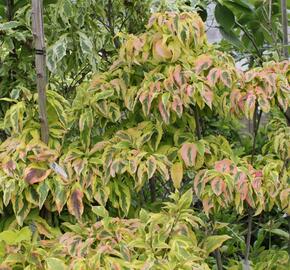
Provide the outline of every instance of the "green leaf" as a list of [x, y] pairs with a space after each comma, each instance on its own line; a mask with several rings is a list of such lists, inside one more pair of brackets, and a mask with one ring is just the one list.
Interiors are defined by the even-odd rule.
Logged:
[[267, 231], [271, 233], [275, 234], [286, 239], [286, 240], [289, 239], [290, 236], [288, 232], [281, 229], [275, 228], [277, 229], [267, 230]]
[[10, 22], [0, 23], [0, 31], [4, 31], [12, 29], [17, 27], [21, 24], [19, 22], [13, 21], [8, 21]]
[[32, 233], [29, 227], [25, 227], [20, 230], [21, 231], [11, 230], [7, 230], [3, 232], [0, 233], [0, 241], [4, 241], [6, 243], [10, 245], [14, 245], [24, 241], [28, 241], [31, 239], [32, 235]]
[[47, 270], [67, 270], [68, 268], [62, 260], [57, 258], [49, 257], [51, 258], [47, 258], [46, 261], [47, 266]]
[[97, 216], [102, 217], [104, 218], [109, 216], [109, 214], [105, 207], [103, 206], [92, 206], [92, 210]]
[[229, 239], [231, 239], [231, 237], [227, 235], [217, 235], [213, 236], [209, 236], [205, 241], [204, 245], [205, 251], [209, 254], [216, 250], [217, 248], [221, 247], [224, 242]]
[[88, 36], [84, 33], [80, 32], [78, 32], [80, 40], [80, 45], [81, 49], [84, 54], [90, 54], [92, 53], [93, 45], [91, 41]]
[[228, 31], [223, 28], [221, 28], [220, 31], [224, 39], [231, 43], [233, 45], [240, 50], [240, 49], [244, 49], [244, 45], [243, 44], [235, 33], [231, 30]]
[[215, 8], [215, 17], [217, 22], [224, 28], [228, 30], [232, 28], [235, 24], [235, 17], [231, 10], [227, 8], [227, 7], [220, 4], [217, 4]]

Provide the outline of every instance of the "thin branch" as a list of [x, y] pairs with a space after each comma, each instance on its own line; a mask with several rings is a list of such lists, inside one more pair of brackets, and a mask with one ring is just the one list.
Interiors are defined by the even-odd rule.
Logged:
[[149, 180], [149, 185], [150, 193], [151, 201], [152, 203], [156, 201], [156, 180], [154, 177]]
[[[88, 62], [75, 76], [72, 81], [68, 87], [68, 89], [72, 89], [73, 88], [77, 85], [80, 80], [77, 80], [78, 76], [82, 74], [89, 66]], [[81, 79], [82, 80], [85, 76], [82, 76]]]
[[217, 249], [214, 251], [214, 255], [216, 259], [217, 267], [218, 270], [223, 270], [223, 265], [220, 251], [221, 250]]
[[196, 134], [199, 140], [202, 138], [202, 132], [200, 122], [200, 117], [199, 112], [197, 106], [195, 106], [194, 109], [194, 114], [196, 125]]
[[122, 29], [124, 25], [128, 20], [131, 16], [132, 14], [132, 10], [131, 12], [127, 14], [127, 15], [121, 24], [119, 28], [119, 31], [121, 31], [121, 29]]
[[256, 108], [255, 110], [253, 122], [254, 136], [253, 144], [252, 148], [251, 163], [252, 165], [253, 163], [253, 161], [256, 149], [256, 140], [259, 127], [262, 114], [262, 113], [261, 109], [258, 113], [258, 107], [256, 104]]
[[253, 218], [253, 210], [251, 209], [249, 209], [248, 221], [247, 234], [246, 243], [245, 260], [245, 266], [247, 267], [246, 270], [250, 269], [249, 266], [249, 258], [251, 243], [252, 224]]
[[257, 53], [257, 54], [261, 61], [263, 61], [263, 58], [261, 53], [258, 47], [258, 46], [255, 41], [253, 37], [248, 31], [245, 27], [238, 22], [236, 21], [235, 23], [245, 34], [251, 42], [253, 45]]
[[106, 28], [108, 32], [111, 32], [111, 30], [107, 24], [104, 24], [106, 23], [99, 18], [97, 18], [97, 22], [98, 21]]

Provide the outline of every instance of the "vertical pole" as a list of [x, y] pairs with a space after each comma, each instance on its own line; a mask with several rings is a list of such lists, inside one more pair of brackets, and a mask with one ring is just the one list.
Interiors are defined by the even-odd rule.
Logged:
[[41, 138], [44, 143], [48, 144], [49, 135], [48, 122], [47, 118], [46, 105], [46, 66], [45, 45], [43, 23], [43, 17], [42, 8], [43, 10], [42, 0], [32, 0], [32, 28], [34, 40], [36, 56], [35, 54], [35, 62], [37, 78], [38, 101], [39, 109], [39, 113], [41, 132]]
[[281, 0], [281, 8], [282, 20], [283, 38], [283, 55], [285, 59], [287, 59], [289, 58], [288, 49], [288, 24], [287, 11], [287, 7], [286, 0]]

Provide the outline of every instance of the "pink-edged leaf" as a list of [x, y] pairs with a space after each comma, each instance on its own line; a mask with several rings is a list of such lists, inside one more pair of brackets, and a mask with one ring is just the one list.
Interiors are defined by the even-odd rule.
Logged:
[[232, 84], [232, 80], [230, 72], [226, 70], [224, 70], [221, 72], [220, 79], [226, 87], [231, 88]]
[[212, 60], [210, 56], [206, 55], [200, 55], [197, 59], [195, 63], [195, 70], [197, 74], [198, 74], [204, 70], [207, 70], [212, 64]]
[[177, 66], [176, 66], [173, 73], [173, 77], [178, 86], [181, 86], [183, 82], [182, 83], [183, 79], [182, 81], [181, 66], [179, 65]]
[[193, 94], [194, 90], [192, 85], [187, 85], [186, 88], [186, 92], [187, 96], [191, 97]]
[[167, 124], [169, 123], [170, 116], [169, 105], [169, 93], [164, 93], [166, 94], [163, 94], [160, 100], [158, 105], [159, 111], [162, 117], [163, 121]]
[[201, 92], [202, 93], [200, 93], [205, 103], [212, 109], [213, 96], [213, 91], [206, 85], [205, 84], [203, 88], [202, 86]]
[[242, 95], [239, 89], [235, 89], [231, 92], [230, 96], [231, 106], [232, 110], [236, 113], [238, 113], [240, 108], [239, 103], [242, 98]]
[[246, 194], [246, 198], [245, 199], [247, 203], [248, 203], [250, 207], [254, 208], [255, 207], [255, 203], [251, 193], [249, 192]]
[[154, 46], [155, 50], [157, 55], [163, 58], [168, 59], [172, 57], [172, 55], [171, 51], [167, 48], [165, 44], [164, 45], [162, 39], [158, 39], [160, 40], [157, 40]]
[[69, 213], [73, 215], [79, 220], [83, 214], [84, 208], [82, 198], [83, 200], [83, 192], [78, 188], [74, 188], [71, 193], [67, 203]]
[[210, 209], [214, 207], [214, 204], [211, 198], [205, 198], [202, 200], [204, 212], [207, 214], [209, 213]]
[[210, 86], [214, 86], [217, 82], [221, 74], [221, 70], [217, 68], [212, 68], [209, 73], [207, 77], [208, 82]]
[[148, 175], [148, 179], [152, 178], [157, 168], [156, 161], [155, 157], [154, 156], [150, 156], [147, 160], [146, 165], [147, 165]]
[[283, 209], [288, 208], [290, 209], [290, 188], [287, 188], [283, 190], [280, 193], [280, 197], [281, 205]]
[[13, 172], [16, 168], [16, 163], [12, 160], [8, 160], [8, 161], [2, 164], [2, 168], [5, 173], [10, 176], [13, 176]]
[[245, 173], [243, 172], [238, 172], [236, 176], [237, 178], [236, 184], [236, 188], [238, 192], [240, 195], [241, 200], [245, 200], [248, 193], [248, 188], [247, 177]]
[[39, 167], [36, 165], [29, 165], [24, 171], [24, 179], [27, 183], [31, 185], [32, 184], [38, 183], [43, 181], [48, 177], [52, 170]]
[[218, 196], [222, 194], [222, 193], [225, 189], [225, 182], [219, 177], [214, 178], [211, 182], [211, 185], [212, 189], [215, 194], [216, 195]]
[[253, 80], [253, 78], [257, 76], [257, 72], [253, 71], [249, 71], [245, 73], [245, 81], [248, 82], [252, 80]]
[[151, 92], [146, 93], [148, 92], [143, 92], [139, 97], [139, 101], [140, 101], [142, 105], [142, 109], [145, 116], [148, 116], [150, 112], [152, 102], [154, 98], [154, 96], [153, 92], [149, 91]]
[[181, 156], [187, 167], [190, 166], [194, 166], [196, 161], [197, 149], [196, 145], [192, 143], [184, 143], [181, 149]]
[[129, 169], [130, 174], [134, 175], [136, 173], [138, 165], [138, 159], [136, 158], [131, 158], [133, 159], [129, 159], [128, 169]]
[[248, 119], [252, 119], [255, 109], [256, 101], [256, 97], [252, 91], [249, 91], [245, 97], [245, 108], [244, 106], [245, 111], [245, 115]]
[[261, 189], [262, 183], [263, 174], [261, 170], [257, 171], [254, 174], [254, 178], [252, 182], [252, 187], [255, 189], [253, 190], [259, 191]]
[[228, 173], [235, 174], [237, 171], [237, 167], [235, 165], [231, 160], [227, 159], [222, 159], [224, 160], [218, 161], [215, 164], [215, 170], [222, 173]]
[[146, 41], [145, 36], [144, 34], [143, 36], [139, 38], [140, 37], [135, 37], [134, 41], [133, 42], [133, 46], [136, 51], [140, 51], [145, 44]]
[[179, 117], [181, 117], [183, 112], [183, 105], [181, 100], [179, 96], [174, 96], [173, 98], [172, 109], [176, 112]]
[[83, 159], [77, 159], [73, 161], [72, 165], [74, 169], [78, 176], [79, 175], [80, 175], [83, 170], [86, 163], [87, 162]]
[[196, 175], [194, 179], [194, 190], [197, 196], [200, 197], [203, 191], [205, 186], [204, 175], [206, 171], [207, 170], [200, 170]]
[[114, 176], [115, 178], [116, 174], [120, 173], [123, 166], [122, 160], [121, 159], [117, 159], [113, 161], [110, 167], [110, 174], [113, 178]]
[[271, 107], [270, 103], [268, 99], [264, 97], [258, 97], [258, 102], [259, 106], [263, 112], [267, 113], [269, 112]]

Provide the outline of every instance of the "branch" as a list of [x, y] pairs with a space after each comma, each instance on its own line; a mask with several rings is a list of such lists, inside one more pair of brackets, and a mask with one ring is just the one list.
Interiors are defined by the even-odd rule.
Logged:
[[255, 41], [253, 37], [248, 31], [245, 27], [238, 22], [236, 21], [235, 23], [245, 34], [252, 43], [256, 51], [258, 56], [260, 59], [260, 61], [263, 61], [263, 58], [261, 53], [258, 47], [258, 46]]
[[199, 140], [202, 138], [202, 132], [200, 122], [200, 117], [199, 112], [197, 106], [195, 106], [194, 109], [194, 114], [196, 125], [196, 134]]

